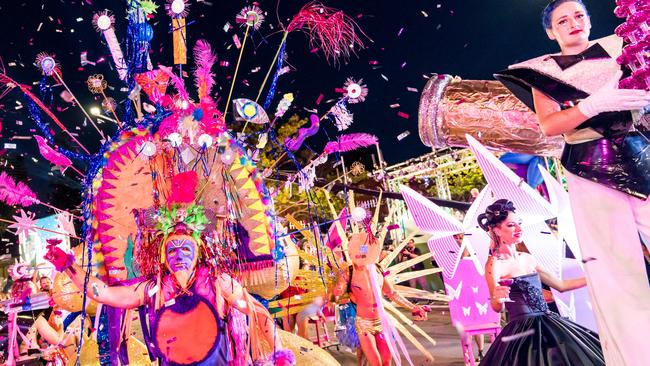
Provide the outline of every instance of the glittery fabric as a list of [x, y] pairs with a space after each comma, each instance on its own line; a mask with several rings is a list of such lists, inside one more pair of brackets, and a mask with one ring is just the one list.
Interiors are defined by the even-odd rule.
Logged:
[[[562, 70], [555, 60], [551, 57], [559, 54], [542, 56], [509, 66], [510, 70], [525, 69], [531, 69], [576, 89], [584, 94], [579, 98], [581, 99], [600, 89], [620, 68], [615, 59], [621, 54], [622, 46], [622, 39], [614, 35], [591, 42], [600, 44], [611, 57], [609, 58], [584, 60], [566, 69]], [[564, 134], [565, 140], [569, 143], [585, 142], [603, 137], [602, 132], [597, 129], [585, 127], [593, 127], [593, 120], [592, 125], [588, 126], [584, 124], [572, 131]], [[577, 97], [566, 100], [559, 98], [557, 94], [543, 89], [539, 89], [551, 98], [556, 100], [560, 105], [571, 106], [578, 102]], [[495, 75], [498, 79], [500, 75]]]
[[553, 59], [548, 55], [542, 56], [516, 64], [510, 66], [510, 68], [530, 68], [554, 77], [578, 89], [590, 94], [600, 89], [603, 85], [607, 83], [620, 67], [616, 62], [616, 58], [621, 54], [622, 44], [622, 39], [614, 35], [590, 42], [590, 44], [599, 43], [611, 57], [606, 59], [590, 59], [584, 60], [570, 67], [563, 71]]
[[382, 323], [380, 318], [372, 319], [365, 319], [357, 315], [356, 320], [356, 328], [357, 334], [366, 334], [368, 333], [374, 335], [382, 333], [383, 331]]

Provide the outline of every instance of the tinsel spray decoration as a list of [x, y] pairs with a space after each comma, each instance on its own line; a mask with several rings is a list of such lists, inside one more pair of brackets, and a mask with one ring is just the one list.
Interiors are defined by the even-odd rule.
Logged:
[[615, 10], [616, 16], [627, 19], [625, 22], [616, 28], [615, 33], [622, 38], [628, 43], [624, 48], [621, 55], [617, 59], [618, 63], [630, 69], [632, 73], [629, 77], [622, 79], [619, 84], [619, 88], [632, 89], [641, 89], [650, 90], [650, 3], [646, 0], [616, 0], [617, 6]]
[[126, 78], [127, 68], [121, 47], [115, 33], [114, 26], [115, 19], [111, 12], [107, 10], [95, 14], [92, 21], [93, 25], [97, 31], [102, 33], [107, 43], [120, 79], [123, 80]]
[[[319, 2], [313, 1], [303, 6], [286, 27], [274, 58], [260, 87], [256, 101], [258, 101], [276, 62], [282, 63], [284, 56], [285, 43], [290, 32], [297, 31], [302, 31], [308, 35], [311, 49], [321, 49], [327, 60], [337, 66], [340, 58], [347, 60], [352, 54], [356, 54], [356, 49], [365, 47], [359, 35], [366, 37], [354, 20], [341, 11], [336, 9], [327, 7]], [[271, 99], [274, 93], [274, 87], [280, 74], [281, 67], [277, 67], [274, 75], [268, 95], [267, 100]]]
[[166, 12], [172, 19], [173, 54], [174, 58], [174, 65], [182, 65], [187, 64], [187, 42], [186, 21], [185, 19], [189, 13], [189, 5], [186, 0], [168, 0], [165, 6]]

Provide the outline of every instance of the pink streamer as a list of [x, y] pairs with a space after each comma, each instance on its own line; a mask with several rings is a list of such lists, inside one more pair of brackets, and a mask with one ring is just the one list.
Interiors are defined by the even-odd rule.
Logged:
[[113, 27], [111, 27], [106, 30], [102, 32], [108, 45], [110, 51], [118, 73], [120, 79], [123, 80], [126, 78], [127, 68], [122, 51], [117, 38]]

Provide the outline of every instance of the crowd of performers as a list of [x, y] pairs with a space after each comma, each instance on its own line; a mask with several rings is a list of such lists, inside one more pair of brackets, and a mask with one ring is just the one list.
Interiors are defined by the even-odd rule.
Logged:
[[[283, 331], [268, 301], [285, 290], [294, 298], [300, 286], [279, 285], [276, 268], [285, 260], [281, 275], [300, 282], [287, 245], [279, 245], [280, 225], [275, 223], [271, 200], [258, 171], [237, 139], [229, 134], [210, 94], [213, 57], [208, 46], [200, 45], [196, 77], [200, 102], [191, 101], [182, 81], [166, 68], [138, 75], [142, 89], [164, 114], [156, 120], [130, 125], [102, 152], [103, 162], [89, 173], [85, 195], [88, 250], [96, 253], [93, 263], [84, 262], [85, 253], [74, 253], [60, 246], [60, 240], [50, 240], [46, 258], [81, 301], [76, 318], [67, 316], [52, 293], [52, 278], [39, 277], [26, 265], [13, 265], [11, 298], [3, 302], [8, 332], [3, 344], [7, 366], [26, 361], [36, 351], [51, 365], [75, 364], [244, 365], [293, 365], [301, 352], [292, 333]], [[545, 55], [513, 65], [494, 75], [538, 115], [541, 130], [548, 136], [562, 135], [566, 142], [561, 161], [565, 170], [586, 278], [558, 279], [530, 254], [517, 249], [523, 237], [521, 221], [509, 197], [497, 197], [477, 219], [490, 238], [490, 251], [485, 267], [490, 306], [497, 312], [507, 311], [509, 321], [485, 352], [481, 365], [649, 365], [650, 293], [640, 237], [650, 238], [650, 162], [647, 118], [641, 111], [650, 104], [650, 93], [642, 88], [617, 88], [622, 76], [617, 59], [622, 53], [624, 40], [616, 35], [590, 42], [591, 21], [586, 6], [579, 0], [553, 0], [544, 10], [542, 24], [549, 38], [558, 42], [560, 53]], [[307, 281], [309, 271], [320, 274], [322, 289], [298, 315], [285, 305], [283, 316], [296, 315], [284, 328], [307, 338], [310, 319], [327, 319], [321, 310], [326, 303], [339, 303], [338, 335], [342, 343], [358, 350], [358, 359], [375, 366], [412, 361], [400, 332], [431, 360], [431, 354], [404, 327], [407, 323], [422, 335], [423, 331], [395, 313], [393, 303], [406, 310], [417, 321], [427, 321], [428, 307], [415, 304], [397, 289], [387, 267], [399, 255], [406, 262], [422, 257], [407, 241], [395, 251], [382, 252], [391, 217], [381, 224], [355, 212], [350, 215], [352, 228], [338, 222], [332, 226], [340, 238], [328, 254], [307, 252], [298, 247], [296, 257], [318, 259], [300, 275]], [[561, 292], [588, 286], [598, 334], [550, 311], [542, 291], [542, 283]], [[236, 105], [246, 123], [265, 125], [256, 121], [264, 111], [258, 104], [239, 101]], [[160, 80], [171, 78], [178, 93], [171, 99], [160, 87]], [[136, 309], [141, 326], [141, 342], [132, 333], [132, 322]], [[94, 359], [83, 355], [89, 344], [95, 346]], [[649, 12], [646, 2], [637, 1], [643, 15]], [[321, 236], [317, 226], [310, 228], [314, 237]], [[272, 296], [259, 296], [260, 287]], [[249, 267], [238, 265], [251, 259]], [[25, 314], [33, 321], [24, 324]]]

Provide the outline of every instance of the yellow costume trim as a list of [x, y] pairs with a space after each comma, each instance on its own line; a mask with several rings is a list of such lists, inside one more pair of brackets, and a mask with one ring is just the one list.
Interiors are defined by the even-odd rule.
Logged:
[[381, 319], [378, 318], [374, 319], [366, 319], [361, 317], [357, 315], [355, 324], [358, 335], [362, 335], [368, 334], [375, 335], [383, 332], [383, 328], [381, 323]]

